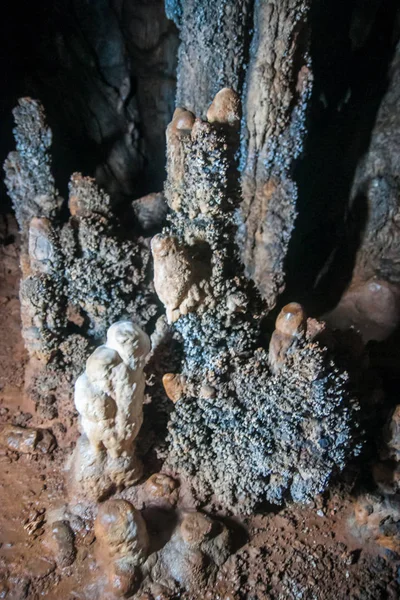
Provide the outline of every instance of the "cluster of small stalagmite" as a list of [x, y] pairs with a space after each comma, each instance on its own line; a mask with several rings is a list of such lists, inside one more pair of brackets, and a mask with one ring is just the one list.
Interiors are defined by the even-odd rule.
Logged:
[[257, 291], [245, 279], [236, 244], [236, 212], [240, 198], [238, 166], [235, 160], [239, 142], [240, 102], [234, 91], [225, 89], [217, 94], [204, 121], [181, 109], [177, 109], [167, 132], [168, 152], [168, 179], [166, 185], [166, 197], [172, 211], [167, 228], [152, 240], [156, 291], [166, 308], [167, 318], [181, 339], [183, 351], [183, 365], [180, 373], [165, 373], [163, 380], [166, 393], [175, 404], [169, 424], [168, 468], [190, 479], [198, 497], [203, 500], [212, 497], [216, 503], [237, 512], [249, 511], [265, 500], [280, 504], [289, 494], [295, 501], [306, 501], [325, 489], [332, 475], [344, 467], [348, 459], [357, 452], [357, 403], [351, 395], [347, 374], [336, 366], [329, 351], [318, 342], [317, 335], [322, 328], [315, 320], [307, 319], [302, 307], [295, 303], [287, 305], [279, 315], [267, 351], [268, 339], [263, 339], [261, 321], [268, 311]]
[[[74, 173], [69, 184], [68, 214], [64, 201], [57, 192], [52, 174], [50, 150], [52, 136], [41, 104], [25, 97], [15, 111], [17, 152], [11, 154], [6, 164], [6, 179], [22, 235], [21, 267], [23, 276], [20, 289], [23, 336], [30, 359], [31, 383], [29, 390], [42, 416], [52, 418], [57, 415], [58, 398], [64, 381], [66, 389], [75, 378], [75, 407], [79, 416], [80, 436], [66, 466], [66, 481], [69, 503], [48, 514], [44, 544], [62, 570], [74, 563], [81, 544], [88, 544], [93, 516], [97, 563], [104, 566], [106, 591], [115, 596], [129, 597], [135, 592], [146, 598], [169, 597], [183, 589], [196, 590], [199, 584], [215, 578], [218, 566], [228, 557], [230, 545], [228, 531], [222, 524], [196, 512], [176, 513], [177, 524], [169, 543], [159, 550], [157, 540], [152, 539], [141, 513], [127, 500], [117, 497], [106, 501], [109, 496], [133, 487], [143, 475], [143, 467], [136, 448], [137, 438], [142, 425], [145, 387], [144, 367], [150, 351], [150, 340], [142, 328], [155, 313], [151, 281], [148, 275], [148, 249], [141, 239], [134, 242], [126, 237], [113, 213], [110, 198], [89, 178]], [[2, 443], [13, 451], [30, 454], [52, 452], [55, 446], [54, 436], [47, 430], [10, 426], [2, 431]], [[155, 473], [142, 487], [141, 498], [144, 506], [174, 511], [179, 495], [179, 483], [165, 474]], [[144, 233], [159, 225], [165, 214], [165, 205], [161, 194], [136, 201], [132, 206], [139, 227]], [[184, 312], [195, 306], [198, 290], [192, 288], [192, 301], [181, 307]], [[94, 348], [105, 337], [105, 343]]]
[[[294, 302], [284, 306], [276, 319], [275, 330], [268, 336], [268, 306], [245, 275], [237, 243], [238, 211], [241, 200], [238, 159], [241, 107], [238, 95], [227, 87], [218, 93], [203, 120], [178, 107], [167, 131], [167, 180], [164, 192], [170, 209], [166, 228], [151, 240], [155, 290], [167, 313], [158, 321], [151, 351], [149, 336], [140, 329], [156, 312], [148, 275], [148, 251], [144, 243], [123, 238], [108, 196], [89, 178], [76, 174], [71, 177], [68, 221], [63, 217], [61, 200], [54, 186], [49, 155], [51, 136], [39, 104], [25, 98], [16, 113], [18, 150], [7, 162], [7, 181], [21, 229], [23, 246], [21, 295], [23, 335], [34, 369], [33, 392], [44, 415], [53, 416], [50, 392], [59, 385], [58, 372], [70, 382], [87, 363], [74, 388], [81, 433], [68, 465], [69, 512], [50, 522], [49, 545], [61, 565], [74, 561], [73, 511], [83, 504], [94, 510], [99, 564], [106, 565], [106, 584], [113, 595], [148, 598], [188, 591], [212, 580], [229, 554], [229, 532], [225, 527], [199, 513], [174, 512], [180, 489], [167, 474], [155, 474], [142, 488], [141, 503], [173, 512], [177, 520], [169, 542], [155, 549], [141, 513], [121, 493], [137, 485], [144, 472], [136, 444], [143, 421], [145, 386], [144, 370], [147, 359], [172, 403], [166, 446], [159, 447], [166, 471], [190, 484], [195, 502], [208, 502], [230, 512], [249, 513], [265, 501], [280, 504], [290, 499], [300, 502], [312, 500], [359, 450], [358, 407], [348, 375], [334, 360], [334, 345], [327, 343], [326, 326], [307, 316], [302, 306]], [[385, 497], [386, 518], [394, 520], [391, 494], [397, 493], [396, 410], [386, 431], [386, 453], [373, 473]], [[153, 230], [152, 208], [164, 218], [163, 197], [149, 197], [136, 202], [133, 208], [143, 232]], [[368, 529], [382, 511], [382, 501], [368, 509], [360, 498], [355, 519], [358, 529]], [[169, 338], [178, 350], [180, 369], [162, 372]], [[155, 404], [160, 403], [160, 387], [154, 383], [147, 389]], [[22, 179], [29, 202], [23, 202], [17, 180]], [[37, 172], [31, 169], [31, 154], [40, 158]], [[105, 344], [94, 348], [106, 336]], [[115, 499], [103, 501], [117, 492]]]
[[[143, 475], [143, 468], [137, 453], [136, 442], [143, 420], [143, 405], [145, 384], [143, 370], [150, 351], [150, 339], [133, 321], [122, 321], [113, 324], [108, 330], [106, 343], [98, 348], [87, 358], [85, 371], [75, 382], [75, 404], [79, 414], [81, 434], [67, 466], [67, 481], [69, 497], [68, 509], [49, 523], [46, 543], [60, 566], [67, 566], [74, 561], [76, 553], [72, 525], [82, 512], [96, 515], [94, 525], [96, 562], [103, 570], [104, 576], [96, 583], [113, 597], [131, 597], [134, 593], [139, 599], [171, 598], [182, 592], [197, 593], [199, 586], [207, 585], [214, 581], [219, 567], [229, 557], [231, 544], [229, 531], [223, 524], [197, 512], [176, 510], [179, 493], [179, 483], [164, 473], [154, 473], [143, 485], [136, 485], [136, 502], [144, 509], [142, 514], [131, 502], [120, 495], [125, 489], [128, 493]], [[161, 523], [157, 526], [154, 520], [158, 510]], [[166, 541], [160, 548], [160, 538]], [[168, 529], [172, 526], [169, 542]]]
[[[372, 121], [357, 141], [346, 130], [365, 90], [357, 76], [334, 109], [328, 92], [324, 52], [333, 59], [335, 45], [354, 44], [334, 66], [364, 50], [356, 38], [375, 36], [372, 13], [384, 12], [379, 0], [370, 2], [364, 16], [369, 26], [354, 27], [362, 2], [343, 12], [343, 31], [321, 45], [320, 14], [336, 4], [297, 0], [185, 0], [68, 2], [54, 10], [70, 15], [56, 42], [61, 69], [78, 70], [76, 81], [89, 77], [82, 91], [54, 106], [69, 78], [57, 69], [29, 89], [50, 89], [56, 75], [62, 87], [44, 97], [53, 123], [55, 139], [73, 122], [70, 136], [52, 158], [52, 134], [41, 102], [25, 97], [14, 110], [16, 149], [5, 162], [5, 181], [20, 230], [20, 296], [22, 335], [27, 352], [25, 394], [36, 404], [25, 414], [24, 396], [16, 416], [0, 405], [0, 464], [39, 467], [40, 488], [27, 491], [29, 512], [21, 525], [34, 542], [22, 540], [26, 555], [43, 549], [43, 585], [34, 574], [29, 592], [34, 600], [62, 582], [56, 593], [86, 598], [152, 600], [212, 600], [341, 597], [395, 597], [381, 572], [391, 572], [382, 559], [400, 558], [400, 408], [385, 375], [394, 371], [378, 343], [398, 334], [400, 298], [399, 222], [400, 45], [393, 42], [391, 72], [374, 99], [364, 101]], [[81, 139], [86, 153], [85, 134], [95, 146], [85, 165], [97, 179], [74, 173], [62, 182], [73, 140]], [[331, 161], [350, 140], [354, 159], [331, 172], [343, 181], [323, 198], [325, 169], [305, 180], [314, 167]], [[14, 591], [3, 585], [3, 545], [0, 539], [0, 597], [14, 598]], [[331, 277], [334, 294], [322, 305], [319, 293]], [[340, 135], [321, 137], [338, 123], [344, 142], [336, 148]], [[177, 107], [164, 137], [165, 119], [171, 117], [174, 89]], [[331, 114], [343, 112], [343, 124]], [[321, 239], [331, 225], [326, 246]], [[166, 182], [163, 158], [166, 138]], [[310, 255], [321, 249], [321, 260]]]
[[110, 197], [97, 187], [93, 179], [77, 174], [72, 175], [69, 186], [68, 214], [65, 218], [65, 203], [56, 190], [51, 170], [51, 131], [46, 123], [43, 109], [39, 103], [29, 98], [22, 98], [15, 110], [17, 151], [11, 153], [5, 165], [7, 186], [14, 205], [22, 236], [22, 252], [21, 256], [22, 278], [20, 293], [23, 337], [31, 360], [30, 390], [44, 417], [51, 418], [57, 415], [56, 395], [63, 386], [65, 391], [80, 372], [85, 359], [95, 343], [102, 339], [108, 327], [120, 318], [133, 318], [143, 327], [156, 312], [148, 266], [149, 252], [142, 238], [133, 242], [125, 236], [120, 224], [113, 214]]

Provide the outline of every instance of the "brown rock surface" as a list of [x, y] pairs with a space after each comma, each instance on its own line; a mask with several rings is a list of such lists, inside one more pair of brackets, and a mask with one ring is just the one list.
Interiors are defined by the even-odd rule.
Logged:
[[45, 454], [53, 451], [56, 445], [56, 441], [53, 435], [47, 430], [20, 427], [15, 425], [7, 424], [0, 433], [0, 443], [6, 446], [9, 450], [26, 454], [30, 454], [40, 452]]

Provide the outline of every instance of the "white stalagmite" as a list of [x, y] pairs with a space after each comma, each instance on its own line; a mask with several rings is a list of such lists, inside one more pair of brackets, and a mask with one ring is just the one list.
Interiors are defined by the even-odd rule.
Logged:
[[96, 497], [101, 497], [112, 486], [120, 487], [140, 477], [140, 466], [135, 454], [135, 441], [143, 421], [143, 403], [145, 386], [144, 367], [147, 356], [150, 350], [150, 340], [146, 333], [130, 321], [119, 321], [108, 329], [106, 343], [95, 350], [87, 360], [85, 372], [77, 379], [75, 386], [75, 405], [80, 416], [81, 434], [72, 461], [73, 484], [80, 483], [86, 493], [91, 489]]
[[108, 331], [106, 344], [97, 348], [87, 360], [85, 372], [78, 378], [75, 387], [75, 404], [80, 416], [81, 426], [95, 452], [105, 449], [113, 459], [123, 455], [128, 455], [142, 424], [143, 418], [143, 400], [145, 384], [143, 369], [146, 357], [150, 350], [150, 341], [146, 333], [130, 321], [121, 321], [112, 325]]

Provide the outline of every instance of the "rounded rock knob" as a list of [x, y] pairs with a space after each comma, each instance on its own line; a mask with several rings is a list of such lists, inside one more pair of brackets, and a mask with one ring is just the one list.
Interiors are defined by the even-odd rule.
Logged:
[[275, 326], [277, 331], [290, 336], [296, 336], [305, 333], [307, 326], [307, 318], [303, 307], [298, 303], [292, 302], [283, 307], [276, 320]]

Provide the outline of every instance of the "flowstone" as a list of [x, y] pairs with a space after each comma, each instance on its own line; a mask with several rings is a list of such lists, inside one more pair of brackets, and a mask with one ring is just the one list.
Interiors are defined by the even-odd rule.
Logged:
[[167, 132], [168, 153], [166, 197], [172, 211], [167, 228], [152, 241], [156, 290], [166, 309], [168, 319], [182, 343], [183, 362], [181, 373], [166, 373], [163, 380], [167, 395], [176, 405], [169, 422], [169, 448], [165, 464], [171, 471], [189, 479], [200, 501], [212, 499], [216, 504], [237, 512], [249, 512], [263, 500], [279, 504], [290, 498], [303, 503], [324, 490], [333, 475], [342, 469], [359, 448], [357, 428], [357, 401], [352, 397], [348, 375], [335, 364], [332, 353], [317, 341], [321, 327], [314, 319], [307, 319], [301, 306], [294, 303], [287, 306], [278, 317], [268, 354], [268, 340], [262, 326], [267, 307], [254, 287], [245, 277], [235, 242], [237, 208], [240, 201], [238, 167], [236, 159], [239, 142], [240, 102], [234, 91], [223, 89], [216, 97], [207, 114], [209, 121], [203, 121], [187, 111], [177, 109]]

